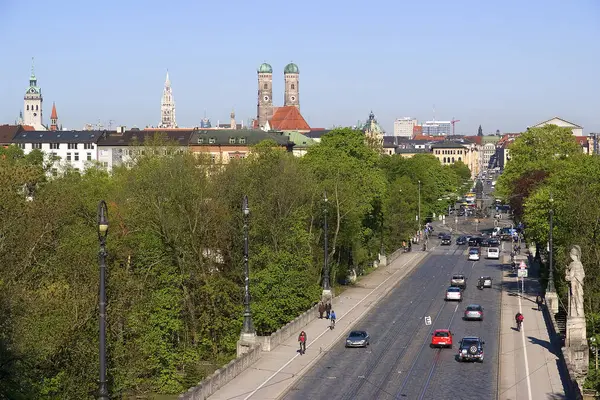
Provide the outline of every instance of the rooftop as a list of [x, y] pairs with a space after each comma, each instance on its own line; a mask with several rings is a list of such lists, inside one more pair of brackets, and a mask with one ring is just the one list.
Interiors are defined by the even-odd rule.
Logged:
[[96, 143], [104, 131], [32, 131], [22, 130], [13, 138], [12, 142], [17, 143]]

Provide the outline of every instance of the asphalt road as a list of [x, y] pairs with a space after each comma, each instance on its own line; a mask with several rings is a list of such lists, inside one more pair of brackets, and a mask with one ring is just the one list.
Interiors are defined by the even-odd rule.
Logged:
[[[371, 345], [365, 349], [345, 349], [343, 340], [333, 346], [282, 398], [289, 400], [296, 399], [356, 400], [361, 399], [496, 399], [497, 387], [501, 281], [501, 268], [499, 261], [482, 259], [477, 262], [467, 261], [466, 246], [440, 246], [438, 239], [432, 238], [429, 245], [435, 245], [430, 255], [361, 321], [352, 329], [366, 329], [371, 337]], [[464, 336], [482, 336], [486, 342], [484, 363], [461, 363], [454, 360], [458, 350], [458, 341]], [[444, 294], [453, 273], [464, 273], [469, 279], [462, 303], [444, 302]], [[455, 345], [453, 349], [431, 349], [429, 345], [432, 331], [438, 328], [449, 328], [454, 334]], [[484, 308], [484, 321], [462, 321], [462, 315], [467, 304], [481, 304]], [[477, 277], [487, 274], [493, 278], [493, 288], [481, 290], [476, 289]], [[470, 221], [468, 225], [459, 225], [459, 230], [474, 231], [475, 227]], [[423, 320], [429, 315], [434, 323], [428, 327]]]

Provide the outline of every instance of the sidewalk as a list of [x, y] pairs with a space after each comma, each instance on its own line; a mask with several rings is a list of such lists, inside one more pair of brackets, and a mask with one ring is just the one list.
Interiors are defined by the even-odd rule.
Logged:
[[[559, 360], [560, 349], [555, 346], [549, 336], [543, 312], [537, 311], [536, 296], [540, 289], [539, 283], [537, 279], [537, 271], [529, 269], [530, 276], [525, 279], [525, 293], [521, 293], [521, 281], [517, 285], [517, 280], [506, 268], [503, 272], [503, 284], [500, 332], [499, 383], [499, 400], [528, 400], [567, 399], [559, 371]], [[521, 332], [516, 331], [515, 314], [520, 311], [524, 316], [524, 320]]]
[[335, 330], [330, 331], [328, 320], [315, 318], [304, 329], [308, 337], [306, 354], [300, 355], [298, 351], [297, 333], [269, 352], [264, 352], [259, 360], [208, 398], [210, 400], [278, 399], [320, 356], [324, 352], [346, 334], [350, 327], [360, 319], [404, 277], [412, 271], [428, 253], [416, 250], [414, 245], [411, 253], [403, 253], [386, 267], [382, 267], [361, 278], [355, 286], [350, 287], [333, 300], [333, 308], [338, 316]]

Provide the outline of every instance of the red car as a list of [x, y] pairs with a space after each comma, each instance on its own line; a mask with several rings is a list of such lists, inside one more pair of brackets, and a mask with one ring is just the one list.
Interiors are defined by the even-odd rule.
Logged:
[[453, 342], [453, 337], [451, 331], [447, 329], [437, 329], [432, 333], [432, 337], [430, 347], [434, 348], [435, 347], [445, 347], [452, 348]]

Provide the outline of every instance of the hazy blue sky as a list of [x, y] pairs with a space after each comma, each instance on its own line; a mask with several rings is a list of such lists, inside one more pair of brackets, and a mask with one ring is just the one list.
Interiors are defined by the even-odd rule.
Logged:
[[35, 71], [44, 96], [44, 123], [48, 123], [53, 100], [57, 105], [60, 121], [68, 128], [79, 129], [86, 123], [109, 122], [131, 126], [158, 125], [160, 117], [160, 102], [166, 70], [170, 71], [180, 127], [197, 125], [205, 112], [214, 122], [228, 120], [232, 107], [245, 120], [256, 115], [257, 92], [256, 67], [267, 60], [274, 68], [274, 96], [277, 106], [283, 102], [283, 67], [292, 60], [300, 66], [301, 111], [311, 126], [351, 125], [366, 118], [371, 108], [386, 130], [391, 130], [394, 118], [412, 116], [422, 121], [433, 118], [433, 104], [437, 120], [457, 118], [456, 132], [474, 134], [481, 123], [485, 132], [514, 132], [556, 115], [584, 126], [584, 133], [600, 132], [600, 0], [555, 0], [485, 1], [479, 0], [365, 1], [258, 1], [238, 0], [204, 1], [106, 0], [94, 2], [69, 0], [0, 0], [0, 47], [3, 61], [0, 66], [0, 123], [12, 123], [23, 106], [23, 96], [28, 85], [31, 57], [35, 56]]

